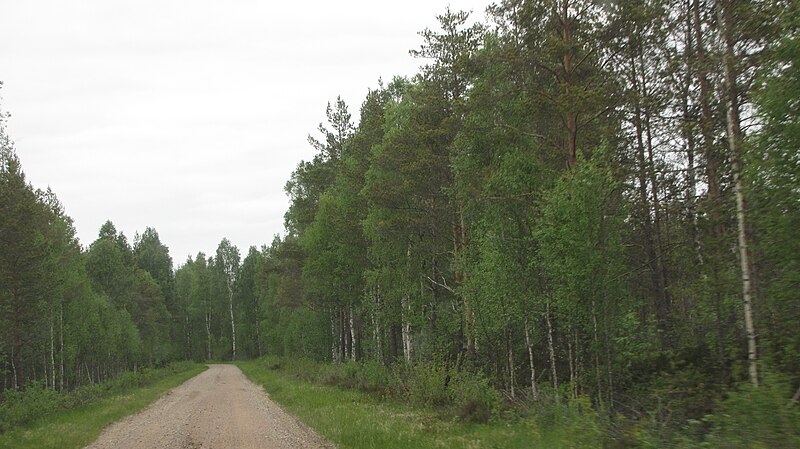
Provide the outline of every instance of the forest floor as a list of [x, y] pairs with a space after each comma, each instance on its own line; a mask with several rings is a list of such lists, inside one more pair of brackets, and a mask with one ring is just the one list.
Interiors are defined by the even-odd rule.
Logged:
[[108, 427], [88, 449], [116, 448], [259, 448], [274, 449], [333, 448], [332, 444], [324, 440], [312, 430], [285, 412], [266, 395], [262, 388], [249, 381], [235, 365], [210, 365], [208, 370], [193, 378], [168, 393], [142, 412], [128, 417]]

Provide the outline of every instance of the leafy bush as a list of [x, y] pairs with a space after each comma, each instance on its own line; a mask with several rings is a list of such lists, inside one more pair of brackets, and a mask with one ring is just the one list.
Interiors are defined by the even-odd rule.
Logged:
[[54, 410], [60, 409], [64, 402], [63, 396], [39, 383], [35, 383], [28, 386], [23, 390], [9, 390], [4, 393], [4, 399], [0, 406], [0, 432], [8, 430], [17, 425], [32, 421], [50, 414]]
[[452, 401], [456, 408], [459, 418], [467, 422], [485, 423], [495, 414], [501, 404], [502, 398], [499, 392], [489, 384], [489, 380], [481, 373], [463, 372], [453, 375], [449, 384]]
[[357, 388], [363, 391], [367, 392], [387, 394], [388, 392], [391, 379], [389, 371], [386, 367], [377, 362], [372, 361], [368, 361], [360, 364], [360, 369], [356, 372]]
[[763, 385], [757, 389], [748, 384], [741, 386], [738, 390], [731, 393], [721, 404], [717, 412], [706, 419], [713, 425], [707, 440], [711, 447], [742, 448], [768, 448], [775, 449], [800, 447], [800, 405], [788, 406], [792, 391], [790, 384], [784, 380], [767, 377]]
[[411, 403], [415, 405], [430, 407], [440, 407], [450, 404], [450, 397], [447, 387], [449, 375], [448, 370], [441, 365], [431, 363], [429, 364], [416, 364], [407, 369], [406, 384], [407, 400]]

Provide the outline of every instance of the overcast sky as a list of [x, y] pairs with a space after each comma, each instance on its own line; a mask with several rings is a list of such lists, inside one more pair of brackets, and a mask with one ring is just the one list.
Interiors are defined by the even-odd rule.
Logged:
[[407, 51], [420, 45], [418, 30], [437, 27], [435, 17], [446, 9], [474, 11], [473, 16], [482, 19], [489, 0], [320, 1], [194, 0], [78, 1], [0, 0], [0, 78], [4, 83], [0, 107], [12, 115], [7, 127], [29, 181], [37, 188], [52, 187], [74, 221], [82, 244], [89, 246], [104, 221], [110, 219], [132, 242], [134, 233], [154, 226], [178, 265], [200, 250], [212, 255], [222, 237], [228, 237], [245, 254], [249, 246], [269, 243], [274, 235], [283, 231], [283, 215], [289, 204], [282, 187], [299, 161], [313, 156], [305, 138], [325, 119], [325, 105], [341, 94], [355, 119], [368, 89], [396, 75], [413, 75], [423, 61], [412, 59]]

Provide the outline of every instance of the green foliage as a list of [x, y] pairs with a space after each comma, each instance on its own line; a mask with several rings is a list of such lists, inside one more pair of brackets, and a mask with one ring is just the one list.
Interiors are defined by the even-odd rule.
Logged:
[[417, 406], [434, 407], [441, 407], [450, 403], [450, 396], [447, 383], [450, 374], [448, 369], [442, 365], [434, 364], [416, 364], [400, 372], [401, 386], [404, 399]]
[[128, 371], [121, 374], [102, 383], [83, 386], [69, 392], [58, 392], [38, 382], [33, 383], [20, 390], [8, 390], [3, 393], [0, 403], [0, 433], [6, 432], [10, 430], [58, 413], [64, 410], [72, 409], [89, 404], [110, 396], [126, 393], [175, 375], [196, 371], [198, 365], [188, 362], [176, 362], [159, 369], [143, 369], [136, 372]]
[[727, 397], [707, 420], [713, 428], [704, 443], [710, 447], [743, 448], [795, 448], [800, 446], [800, 408], [795, 404], [789, 404], [787, 399], [793, 392], [790, 384], [782, 379], [767, 375], [764, 387], [757, 389], [746, 383], [729, 393]]
[[502, 404], [502, 396], [495, 388], [490, 385], [490, 381], [481, 373], [463, 371], [454, 373], [448, 384], [451, 400], [457, 411], [457, 416], [465, 422], [482, 423], [488, 422], [491, 418], [497, 416]]
[[38, 383], [27, 386], [24, 390], [10, 390], [5, 392], [0, 403], [0, 432], [4, 432], [18, 425], [33, 421], [61, 408], [65, 402], [65, 398], [57, 392]]
[[[800, 156], [797, 149], [800, 144], [800, 102], [797, 97], [800, 90], [800, 37], [797, 32], [800, 21], [800, 5], [794, 2], [781, 14], [784, 19], [781, 39], [770, 49], [770, 57], [760, 71], [759, 88], [756, 92], [757, 104], [764, 125], [747, 147], [748, 166], [745, 177], [753, 182], [748, 190], [748, 200], [753, 212], [753, 232], [754, 252], [757, 258], [760, 283], [766, 303], [761, 326], [766, 337], [762, 340], [770, 347], [773, 362], [787, 373], [792, 373], [796, 385], [800, 380], [800, 340], [793, 324], [800, 318], [800, 308], [796, 299], [797, 286], [800, 282], [800, 241], [797, 237], [797, 230], [800, 225]], [[765, 315], [782, 317], [784, 319], [769, 319]]]
[[259, 360], [259, 364], [267, 369], [284, 372], [299, 380], [319, 384], [357, 390], [381, 398], [408, 403], [417, 407], [430, 408], [449, 411], [465, 422], [486, 422], [497, 414], [502, 404], [501, 394], [490, 385], [489, 381], [483, 374], [464, 371], [456, 372], [441, 365], [417, 364], [407, 367], [397, 367], [389, 368], [373, 361], [338, 364], [327, 364], [304, 358], [282, 358], [271, 356]]
[[548, 404], [546, 407], [542, 407], [529, 423], [535, 436], [535, 441], [542, 447], [598, 448], [602, 446], [607, 431], [602, 419], [592, 408], [589, 399], [581, 398], [561, 404]]
[[[307, 362], [271, 358], [237, 363], [250, 379], [263, 385], [271, 398], [340, 447], [357, 448], [484, 448], [529, 448], [533, 447], [566, 448], [604, 447], [605, 422], [591, 410], [586, 401], [570, 405], [562, 405], [542, 416], [535, 415], [478, 423], [468, 418], [454, 420], [451, 415], [432, 411], [428, 407], [399, 403], [394, 400], [376, 400], [376, 395], [355, 390], [323, 385], [303, 374], [298, 368], [311, 368]], [[463, 395], [475, 393], [481, 398], [483, 386], [472, 389], [483, 383], [480, 376], [464, 375], [472, 379], [464, 383]], [[328, 369], [316, 363], [318, 368]]]

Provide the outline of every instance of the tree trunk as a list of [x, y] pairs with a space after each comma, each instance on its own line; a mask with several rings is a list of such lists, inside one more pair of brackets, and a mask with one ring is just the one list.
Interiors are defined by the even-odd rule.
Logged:
[[508, 360], [509, 378], [510, 394], [511, 398], [516, 398], [515, 391], [515, 365], [513, 347], [510, 328], [507, 325], [506, 332], [507, 354]]
[[255, 322], [256, 335], [257, 341], [257, 348], [259, 357], [263, 356], [262, 340], [260, 330], [260, 324], [259, 320], [260, 316], [260, 312], [258, 312], [257, 315]]
[[339, 335], [336, 329], [337, 314], [332, 306], [330, 310], [331, 334], [331, 347], [332, 363], [339, 363], [339, 351], [338, 347], [339, 339]]
[[737, 78], [735, 63], [734, 44], [730, 28], [731, 16], [726, 2], [717, 0], [717, 11], [723, 40], [725, 45], [724, 54], [725, 93], [727, 110], [726, 118], [728, 143], [731, 157], [735, 188], [739, 251], [743, 292], [745, 326], [748, 340], [748, 352], [749, 374], [754, 387], [759, 387], [756, 332], [754, 325], [752, 305], [753, 301], [753, 294], [749, 255], [748, 240], [746, 232], [746, 208], [742, 175], [743, 139], [740, 123]]
[[374, 328], [376, 348], [377, 348], [377, 360], [384, 364], [385, 362], [383, 352], [383, 334], [380, 319], [376, 312], [381, 310], [381, 304], [380, 291], [378, 286], [373, 287], [375, 302], [375, 311], [373, 311]]
[[608, 320], [606, 317], [606, 324], [604, 327], [605, 332], [606, 348], [607, 367], [608, 391], [608, 400], [609, 408], [613, 410], [614, 406], [613, 385], [613, 364], [610, 333], [609, 330]]
[[593, 295], [591, 303], [591, 310], [593, 326], [594, 353], [595, 371], [597, 390], [597, 394], [598, 402], [602, 405], [603, 400], [601, 380], [602, 380], [600, 357], [601, 347], [599, 337], [599, 328], [597, 314], [596, 300]]
[[232, 332], [232, 359], [236, 361], [236, 336], [234, 315], [233, 308], [233, 294], [232, 283], [228, 281], [229, 301], [229, 305], [230, 317]]
[[64, 344], [63, 321], [63, 303], [60, 303], [59, 306], [59, 390], [63, 391], [65, 386], [64, 383]]
[[534, 356], [532, 343], [530, 338], [528, 318], [526, 317], [524, 322], [525, 340], [529, 358], [530, 370], [530, 376], [531, 390], [532, 396], [534, 400], [539, 400], [538, 391], [536, 383], [536, 374], [534, 362]]
[[575, 369], [573, 357], [573, 348], [571, 336], [568, 336], [567, 341], [567, 347], [568, 363], [569, 371], [570, 389], [572, 394], [572, 398], [575, 399], [574, 391], [576, 382], [575, 377]]
[[708, 79], [706, 54], [704, 44], [699, 0], [693, 0], [694, 28], [698, 69], [698, 75], [700, 87], [701, 119], [701, 131], [706, 157], [706, 168], [709, 200], [713, 203], [709, 207], [712, 220], [714, 220], [713, 226], [718, 227], [720, 223], [719, 210], [721, 195], [719, 169], [719, 158], [714, 148], [713, 125], [713, 116], [710, 105], [712, 89]]
[[559, 401], [557, 372], [556, 361], [553, 338], [553, 329], [550, 314], [550, 301], [548, 297], [546, 301], [546, 311], [545, 316], [548, 329], [548, 346], [551, 369], [552, 380], [556, 401]]
[[206, 310], [205, 317], [205, 325], [207, 333], [207, 360], [211, 360], [212, 356], [211, 345], [212, 340], [211, 333], [211, 312]]
[[408, 295], [403, 295], [401, 300], [402, 314], [402, 334], [403, 350], [405, 362], [410, 364], [412, 362], [413, 354], [413, 344], [411, 332], [410, 317], [411, 307]]
[[647, 260], [647, 265], [650, 272], [652, 285], [652, 292], [655, 303], [653, 308], [658, 328], [657, 330], [660, 343], [662, 348], [666, 348], [668, 342], [666, 337], [667, 310], [663, 293], [663, 288], [657, 264], [656, 246], [653, 240], [653, 231], [647, 177], [647, 166], [645, 156], [645, 151], [643, 121], [643, 113], [640, 106], [641, 90], [639, 86], [639, 76], [636, 69], [636, 60], [631, 60], [632, 73], [631, 77], [636, 91], [636, 98], [634, 104], [634, 126], [636, 134], [637, 152], [637, 160], [639, 164], [638, 178], [639, 198], [642, 204], [642, 212], [644, 240]]
[[689, 103], [692, 76], [691, 63], [693, 57], [694, 44], [692, 34], [692, 15], [691, 0], [685, 0], [686, 17], [684, 37], [685, 54], [684, 63], [686, 72], [684, 77], [681, 96], [681, 106], [683, 118], [682, 134], [686, 143], [687, 170], [686, 179], [687, 188], [686, 197], [687, 211], [689, 216], [691, 237], [698, 263], [702, 266], [704, 262], [701, 250], [696, 211], [696, 198], [697, 194], [696, 187], [695, 156], [695, 135], [689, 124], [696, 119], [690, 112]]
[[55, 353], [55, 327], [54, 323], [55, 317], [51, 310], [50, 325], [50, 366], [51, 370], [50, 383], [51, 388], [55, 391], [56, 389], [56, 376]]
[[[569, 0], [562, 0], [561, 7], [562, 38], [564, 48], [567, 49], [563, 57], [564, 83], [565, 94], [569, 95], [572, 82], [573, 70], [574, 72], [573, 61], [574, 55], [571, 49], [571, 38], [572, 34], [571, 25], [569, 17]], [[567, 167], [571, 169], [577, 165], [577, 122], [578, 114], [570, 110], [566, 112], [565, 122], [566, 128], [565, 141], [565, 145], [567, 152]]]
[[348, 362], [350, 359], [350, 340], [349, 333], [347, 330], [347, 312], [343, 308], [339, 308], [339, 343], [342, 349], [342, 362]]
[[[694, 30], [700, 92], [701, 118], [700, 122], [706, 159], [707, 191], [708, 214], [711, 227], [713, 253], [717, 255], [720, 251], [721, 242], [724, 232], [720, 209], [721, 205], [721, 195], [719, 169], [719, 157], [714, 147], [713, 126], [713, 118], [710, 102], [712, 92], [707, 73], [707, 64], [704, 44], [699, 0], [692, 0], [694, 21], [693, 25]], [[717, 354], [722, 374], [723, 382], [727, 383], [730, 377], [727, 365], [722, 312], [722, 292], [723, 288], [719, 271], [720, 255], [709, 261], [711, 273], [711, 287], [715, 311], [718, 342]]]
[[798, 387], [798, 388], [791, 399], [788, 405], [786, 406], [791, 406], [795, 404], [799, 401], [800, 401], [800, 387]]
[[13, 387], [15, 390], [18, 389], [19, 383], [16, 364], [15, 361], [15, 351], [13, 346], [12, 345], [11, 352], [11, 366], [13, 374]]
[[349, 323], [351, 346], [351, 361], [356, 362], [357, 360], [356, 350], [357, 348], [357, 341], [355, 325], [355, 321], [352, 304], [349, 307]]
[[[465, 293], [460, 293], [464, 304], [464, 325], [467, 347], [467, 353], [472, 364], [476, 363], [477, 357], [477, 352], [474, 331], [474, 313], [471, 302]], [[459, 223], [458, 228], [459, 234], [454, 233], [454, 239], [460, 243], [456, 245], [457, 250], [457, 254], [454, 254], [454, 259], [457, 259], [458, 255], [463, 255], [467, 249], [467, 229], [465, 221], [463, 204], [459, 203], [458, 219]], [[460, 268], [457, 272], [456, 286], [461, 286], [466, 280], [466, 274]]]
[[[644, 110], [644, 124], [648, 162], [647, 171], [650, 183], [650, 192], [652, 197], [654, 230], [656, 247], [656, 267], [661, 290], [660, 292], [664, 317], [664, 330], [667, 347], [671, 346], [670, 336], [671, 330], [670, 314], [671, 304], [671, 297], [669, 287], [669, 276], [665, 259], [666, 250], [664, 246], [661, 228], [661, 211], [660, 200], [658, 195], [659, 189], [655, 168], [651, 119], [650, 111]], [[639, 51], [639, 61], [641, 69], [641, 83], [643, 98], [647, 99], [650, 95], [648, 88], [644, 57]]]

